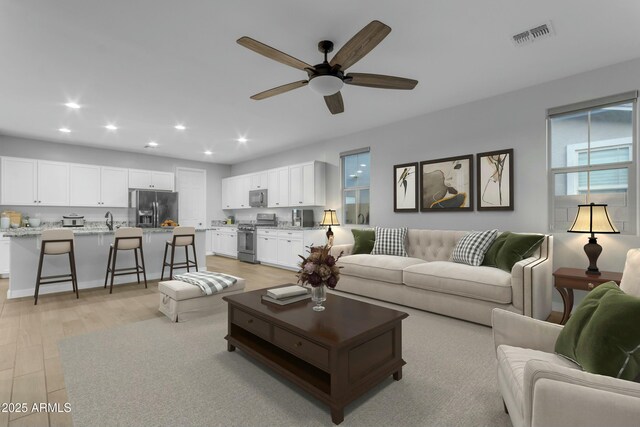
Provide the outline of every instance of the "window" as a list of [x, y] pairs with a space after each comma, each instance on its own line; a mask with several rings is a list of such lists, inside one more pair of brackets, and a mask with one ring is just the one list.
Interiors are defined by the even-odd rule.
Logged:
[[344, 218], [343, 217], [344, 224], [369, 224], [370, 190], [370, 153], [368, 148], [341, 154], [342, 172], [342, 195]]
[[637, 91], [627, 93], [567, 106], [550, 109], [548, 113], [548, 121], [550, 188], [550, 217], [551, 231], [566, 231], [570, 226], [577, 212], [577, 205], [594, 202], [609, 204], [609, 211], [618, 229], [627, 234], [636, 233], [636, 201], [637, 197], [636, 178], [636, 123]]

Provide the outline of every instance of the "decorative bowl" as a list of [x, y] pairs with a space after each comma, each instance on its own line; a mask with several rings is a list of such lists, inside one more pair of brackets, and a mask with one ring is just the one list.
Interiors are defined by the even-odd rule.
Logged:
[[29, 225], [32, 227], [39, 227], [41, 224], [41, 219], [37, 218], [30, 218], [29, 221]]

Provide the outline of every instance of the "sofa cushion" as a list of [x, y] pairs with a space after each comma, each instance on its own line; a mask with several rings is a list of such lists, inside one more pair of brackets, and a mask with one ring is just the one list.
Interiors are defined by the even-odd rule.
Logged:
[[454, 249], [452, 255], [452, 261], [475, 266], [481, 265], [484, 258], [485, 253], [489, 248], [497, 236], [497, 229], [480, 232], [472, 232], [461, 238]]
[[507, 238], [511, 232], [505, 231], [500, 234], [493, 242], [486, 252], [482, 264], [484, 266], [497, 267], [497, 258], [499, 250], [503, 247], [505, 243]]
[[354, 243], [352, 251], [352, 254], [370, 254], [373, 249], [375, 241], [375, 229], [351, 229], [354, 239]]
[[531, 349], [516, 347], [505, 345], [500, 345], [497, 350], [498, 369], [501, 375], [509, 384], [509, 390], [514, 399], [511, 400], [517, 403], [520, 414], [524, 414], [524, 371], [526, 363], [530, 360], [540, 360], [579, 370], [579, 366], [561, 357], [554, 354]]
[[507, 237], [504, 244], [499, 250], [496, 257], [496, 261], [497, 267], [505, 271], [510, 272], [514, 265], [518, 262], [532, 255], [544, 241], [545, 235], [537, 234], [532, 234], [510, 233]]
[[408, 228], [405, 227], [399, 228], [389, 228], [375, 227], [375, 241], [373, 249], [371, 252], [372, 255], [390, 255], [408, 257], [407, 253], [405, 249], [405, 242]]
[[507, 304], [512, 302], [511, 275], [499, 269], [490, 267], [472, 266], [445, 261], [435, 261], [426, 263], [409, 266], [404, 270], [403, 281], [407, 286], [483, 300]]
[[341, 271], [341, 275], [348, 275], [362, 278], [387, 282], [395, 284], [402, 284], [403, 274], [403, 269], [412, 265], [426, 263], [422, 259], [398, 256], [357, 254], [357, 255], [342, 256], [337, 264], [342, 267]]

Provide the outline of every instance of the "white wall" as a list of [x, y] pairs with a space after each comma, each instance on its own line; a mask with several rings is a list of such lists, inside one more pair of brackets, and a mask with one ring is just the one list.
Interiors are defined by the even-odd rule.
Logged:
[[[421, 116], [415, 118], [312, 145], [294, 148], [270, 157], [238, 164], [232, 167], [232, 175], [240, 174], [314, 159], [328, 162], [327, 207], [340, 209], [340, 181], [339, 152], [367, 146], [371, 147], [371, 225], [442, 229], [476, 230], [493, 228], [525, 232], [549, 232], [546, 145], [546, 108], [614, 94], [640, 88], [640, 59], [626, 62]], [[476, 153], [514, 147], [515, 183], [515, 210], [511, 212], [469, 212], [393, 213], [392, 168], [394, 164]], [[556, 232], [554, 266], [585, 268], [589, 264], [581, 247], [587, 242], [587, 236]], [[640, 247], [640, 238], [633, 236], [598, 236], [604, 251], [598, 263], [601, 270], [622, 271], [626, 252], [630, 247]], [[334, 227], [337, 242], [350, 240], [350, 233], [342, 227]], [[349, 115], [348, 94], [346, 98], [345, 115]], [[420, 85], [432, 85], [438, 82], [422, 81]]]
[[[49, 142], [39, 140], [0, 135], [0, 156], [21, 157], [57, 161], [153, 170], [171, 172], [175, 172], [175, 167], [185, 167], [207, 170], [207, 224], [212, 220], [223, 219], [225, 215], [221, 208], [221, 179], [230, 175], [230, 166], [221, 164], [198, 162], [165, 157], [144, 154]], [[60, 220], [63, 214], [67, 214], [72, 212], [84, 215], [87, 220], [104, 220], [104, 215], [107, 210], [111, 210], [115, 220], [127, 220], [127, 209], [112, 209], [105, 207], [85, 208], [61, 207], [0, 206], [1, 209], [13, 209], [47, 220]]]

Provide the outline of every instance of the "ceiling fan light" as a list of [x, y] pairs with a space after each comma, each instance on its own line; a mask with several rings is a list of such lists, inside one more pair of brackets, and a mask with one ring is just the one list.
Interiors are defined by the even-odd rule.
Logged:
[[343, 81], [338, 77], [330, 75], [320, 75], [310, 79], [308, 86], [315, 92], [323, 96], [327, 96], [332, 95], [340, 91], [343, 86]]

